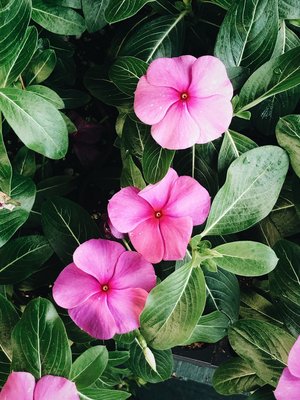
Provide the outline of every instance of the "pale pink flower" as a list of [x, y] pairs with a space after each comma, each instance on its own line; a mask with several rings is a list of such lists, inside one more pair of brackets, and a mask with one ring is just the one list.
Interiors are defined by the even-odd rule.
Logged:
[[44, 376], [36, 382], [34, 377], [31, 373], [25, 372], [12, 372], [9, 376], [0, 394], [0, 400], [74, 400], [79, 400], [79, 396], [76, 387], [74, 383], [65, 378], [50, 375]]
[[126, 251], [122, 245], [116, 242], [100, 239], [92, 239], [80, 245], [73, 254], [73, 263], [69, 264], [59, 275], [54, 285], [53, 296], [57, 304], [67, 309], [72, 320], [82, 329], [94, 337], [100, 339], [110, 339], [116, 334], [123, 334], [138, 328], [140, 315], [144, 307], [149, 291], [155, 286], [156, 278], [153, 266], [138, 253], [131, 251]]
[[184, 149], [192, 146], [196, 143], [207, 143], [219, 137], [229, 127], [233, 114], [232, 106], [230, 101], [233, 94], [233, 87], [227, 75], [224, 64], [217, 58], [212, 56], [203, 56], [198, 58], [188, 55], [174, 58], [160, 58], [153, 61], [150, 65], [145, 75], [140, 78], [135, 94], [134, 105], [134, 110], [139, 119], [146, 124], [152, 125], [151, 134], [159, 145], [168, 149]]
[[199, 184], [196, 180], [188, 176], [179, 177], [174, 169], [170, 168], [166, 176], [159, 182], [153, 185], [149, 185], [141, 191], [134, 187], [125, 187], [115, 194], [109, 202], [108, 209], [109, 218], [116, 229], [123, 233], [129, 233], [130, 240], [137, 251], [143, 255], [145, 259], [156, 264], [162, 260], [173, 260], [182, 259], [185, 255], [186, 249], [192, 233], [193, 225], [201, 225], [206, 219], [210, 209], [210, 197], [206, 189]]
[[279, 381], [276, 389], [274, 392], [275, 398], [278, 400], [300, 400], [300, 336], [299, 336], [292, 348], [289, 354], [288, 361], [288, 366], [284, 369]]

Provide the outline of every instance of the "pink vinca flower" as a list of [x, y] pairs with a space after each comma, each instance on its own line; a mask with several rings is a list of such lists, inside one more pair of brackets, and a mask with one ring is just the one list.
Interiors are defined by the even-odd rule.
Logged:
[[118, 231], [129, 234], [130, 239], [136, 250], [140, 253], [150, 262], [157, 263], [163, 260], [175, 260], [182, 259], [185, 255], [186, 249], [192, 233], [193, 225], [201, 225], [206, 219], [210, 209], [210, 197], [206, 189], [199, 184], [196, 180], [188, 176], [178, 176], [175, 170], [171, 168], [161, 181], [153, 185], [149, 185], [141, 191], [134, 187], [127, 187], [122, 189], [111, 198], [108, 207], [109, 217], [113, 225]]
[[9, 376], [0, 394], [0, 400], [74, 400], [79, 400], [79, 396], [75, 384], [67, 379], [60, 377], [48, 375], [43, 377], [36, 383], [33, 375], [27, 372], [12, 372]]
[[145, 304], [148, 293], [155, 285], [156, 278], [153, 266], [138, 253], [131, 251], [126, 251], [122, 245], [112, 241], [100, 239], [92, 239], [80, 245], [73, 254], [73, 263], [69, 264], [59, 275], [54, 285], [53, 294], [56, 303], [62, 307], [67, 309], [70, 316], [77, 325], [92, 336], [99, 339], [110, 339], [116, 334], [126, 333], [139, 327], [139, 318]]
[[153, 61], [150, 65], [146, 74], [140, 78], [135, 94], [134, 105], [135, 112], [139, 119], [146, 124], [152, 125], [151, 134], [159, 145], [168, 149], [184, 149], [192, 146], [196, 143], [207, 143], [219, 137], [229, 127], [233, 114], [231, 100], [233, 93], [233, 87], [227, 75], [224, 64], [217, 58], [212, 56], [203, 56], [198, 58], [188, 55], [174, 58], [160, 58]]
[[299, 336], [292, 348], [289, 354], [288, 361], [288, 366], [284, 369], [279, 381], [276, 389], [274, 393], [276, 400], [300, 400], [300, 336]]

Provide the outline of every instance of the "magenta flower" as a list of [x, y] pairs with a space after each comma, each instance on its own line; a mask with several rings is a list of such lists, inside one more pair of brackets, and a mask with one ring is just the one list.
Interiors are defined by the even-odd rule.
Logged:
[[73, 263], [69, 264], [59, 275], [54, 285], [53, 296], [57, 304], [67, 309], [72, 320], [81, 328], [92, 336], [99, 339], [110, 339], [116, 334], [126, 333], [139, 327], [139, 318], [145, 304], [149, 291], [155, 286], [156, 278], [153, 266], [138, 253], [131, 251], [126, 251], [121, 244], [111, 241], [100, 239], [92, 239], [80, 245], [73, 254]]
[[79, 400], [79, 396], [76, 387], [74, 383], [65, 378], [50, 375], [44, 376], [36, 383], [33, 375], [27, 372], [12, 372], [9, 376], [0, 394], [0, 400], [74, 400]]
[[178, 176], [175, 170], [171, 168], [163, 179], [154, 185], [149, 185], [141, 191], [133, 187], [124, 188], [114, 195], [109, 202], [108, 209], [109, 218], [116, 229], [123, 233], [128, 233], [131, 241], [136, 250], [140, 253], [150, 262], [157, 263], [163, 260], [173, 260], [182, 259], [185, 255], [186, 249], [192, 233], [193, 225], [201, 225], [206, 219], [210, 209], [210, 197], [206, 189], [199, 184], [196, 180], [188, 176]]
[[289, 354], [288, 361], [288, 366], [284, 369], [279, 381], [276, 389], [274, 392], [275, 398], [278, 400], [300, 400], [300, 336], [299, 336], [292, 348]]
[[139, 119], [146, 124], [152, 125], [151, 134], [159, 145], [168, 149], [184, 149], [192, 146], [196, 143], [207, 143], [219, 137], [229, 127], [233, 114], [232, 106], [230, 101], [233, 94], [233, 88], [226, 72], [225, 66], [218, 58], [211, 56], [202, 56], [197, 59], [189, 55], [173, 58], [160, 58], [153, 61], [150, 65], [145, 76], [140, 77], [135, 94], [134, 105], [135, 112]]

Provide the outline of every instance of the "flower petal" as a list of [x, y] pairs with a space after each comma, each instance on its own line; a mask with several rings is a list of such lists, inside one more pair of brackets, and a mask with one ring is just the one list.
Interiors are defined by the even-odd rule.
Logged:
[[194, 145], [199, 140], [200, 134], [200, 128], [190, 114], [187, 104], [189, 102], [178, 101], [170, 107], [165, 116], [161, 121], [153, 125], [151, 129], [151, 133], [156, 142], [162, 147], [175, 150], [180, 149], [185, 149]]
[[131, 232], [129, 232], [129, 236], [132, 243], [136, 250], [148, 261], [152, 263], [157, 263], [161, 261], [163, 257], [164, 251], [164, 245], [163, 241], [159, 227], [159, 219], [154, 217], [145, 221], [140, 224]]
[[110, 200], [108, 206], [108, 212], [111, 222], [116, 229], [120, 232], [126, 233], [136, 228], [138, 224], [144, 221], [153, 215], [153, 210], [151, 206], [142, 198], [138, 196], [139, 190], [135, 188], [131, 187], [126, 187], [115, 194]]
[[190, 217], [175, 218], [166, 216], [162, 218], [161, 217], [160, 228], [164, 243], [164, 251], [163, 260], [176, 260], [183, 259], [185, 255], [188, 243], [191, 237], [193, 224]]
[[68, 380], [62, 377], [53, 376], [49, 375], [44, 376], [37, 382], [34, 394], [34, 400], [79, 400], [79, 396], [76, 387], [75, 383]]
[[134, 109], [135, 113], [140, 120], [146, 124], [152, 125], [162, 120], [170, 106], [176, 102], [179, 97], [178, 92], [174, 89], [170, 87], [157, 87], [150, 84], [147, 80], [145, 76], [142, 76], [139, 81], [135, 92], [134, 103]]
[[155, 184], [150, 184], [144, 189], [140, 191], [138, 195], [146, 200], [153, 207], [152, 214], [153, 216], [153, 211], [159, 211], [165, 206], [168, 201], [172, 185], [176, 180], [178, 176], [177, 172], [172, 168], [170, 168], [164, 178]]
[[104, 339], [102, 340], [111, 339], [115, 335], [116, 331], [116, 326], [114, 318], [109, 309], [107, 303], [107, 294], [101, 293], [92, 296], [84, 303], [74, 308], [68, 310], [69, 314], [71, 318], [79, 327], [92, 336], [98, 339]]
[[232, 103], [225, 97], [217, 95], [202, 99], [196, 98], [191, 98], [188, 104], [189, 113], [197, 124], [201, 133], [196, 142], [200, 144], [209, 142], [221, 136], [221, 134], [227, 130], [231, 122], [233, 114]]
[[0, 400], [14, 400], [18, 399], [27, 400], [33, 400], [33, 396], [35, 385], [35, 379], [32, 374], [25, 372], [12, 372], [9, 376], [1, 391], [0, 396]]
[[60, 306], [64, 308], [71, 308], [75, 307], [79, 305], [85, 301], [91, 296], [96, 293], [100, 293], [100, 286], [99, 281], [92, 276], [84, 272], [78, 268], [74, 263], [67, 265], [59, 275], [54, 284], [53, 291], [53, 296], [56, 303]]
[[119, 257], [125, 250], [121, 244], [112, 241], [100, 239], [91, 239], [80, 245], [75, 251], [73, 255], [73, 261], [78, 268], [94, 277], [102, 284], [107, 284], [113, 275], [116, 263]]
[[115, 333], [121, 334], [126, 333], [138, 328], [140, 325], [139, 321], [140, 315], [145, 305], [148, 294], [144, 289], [134, 288], [128, 288], [130, 289], [117, 290], [113, 290], [109, 293], [108, 298], [108, 306], [111, 312], [114, 317], [117, 328], [117, 332]]
[[291, 374], [300, 379], [300, 336], [299, 336], [292, 348], [289, 354], [288, 361], [288, 367]]
[[194, 63], [192, 67], [192, 79], [191, 84], [189, 88], [189, 94], [200, 98], [207, 97], [214, 95], [221, 95], [225, 97], [230, 100], [233, 95], [233, 88], [231, 83], [228, 77], [225, 66], [218, 58], [211, 56], [202, 56], [197, 59]]
[[154, 269], [151, 263], [145, 260], [142, 255], [131, 251], [127, 251], [121, 255], [117, 263], [114, 276], [110, 282], [110, 286], [114, 289], [141, 288], [148, 292], [155, 286], [156, 282], [156, 277]]
[[148, 81], [151, 85], [167, 87], [171, 87], [175, 89], [180, 92], [186, 91], [191, 82], [192, 66], [196, 60], [196, 58], [189, 55], [177, 57], [171, 58], [159, 58], [153, 61], [148, 68], [146, 76]]
[[188, 176], [181, 176], [174, 182], [172, 186], [168, 203], [163, 211], [166, 215], [174, 217], [181, 217], [190, 216], [193, 221], [193, 225], [201, 225], [206, 219], [210, 209], [210, 196], [206, 189], [202, 186], [194, 179]]
[[300, 379], [295, 377], [290, 373], [288, 368], [285, 368], [283, 371], [276, 389], [274, 392], [274, 397], [275, 395], [276, 400], [299, 400], [300, 386]]

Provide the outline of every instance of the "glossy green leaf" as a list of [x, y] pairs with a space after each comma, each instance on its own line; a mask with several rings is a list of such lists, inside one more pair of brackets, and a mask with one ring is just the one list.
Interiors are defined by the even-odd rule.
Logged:
[[88, 213], [81, 207], [72, 201], [62, 198], [57, 197], [44, 202], [42, 206], [42, 224], [44, 233], [56, 253], [64, 263], [68, 263], [72, 261], [72, 256], [76, 248], [82, 243], [92, 238], [99, 238], [99, 232], [97, 226]]
[[115, 23], [123, 20], [129, 18], [134, 15], [146, 4], [156, 0], [114, 0], [109, 2], [105, 10], [105, 18], [109, 24]]
[[273, 388], [269, 386], [265, 386], [257, 390], [248, 397], [248, 400], [275, 400], [275, 398], [273, 392], [274, 388]]
[[276, 42], [278, 29], [278, 15], [277, 0], [240, 0], [234, 2], [227, 13], [219, 31], [215, 48], [215, 55], [223, 61], [226, 67], [235, 66], [244, 66], [254, 70], [270, 59]]
[[183, 342], [189, 338], [199, 319], [203, 311], [205, 303], [205, 283], [204, 276], [200, 268], [193, 268], [188, 264], [175, 271], [153, 289], [148, 296], [145, 308], [141, 315], [141, 331], [148, 344], [155, 349], [161, 350], [168, 349]]
[[58, 89], [56, 91], [62, 100], [64, 104], [64, 108], [67, 109], [72, 109], [84, 106], [85, 105], [89, 102], [91, 98], [88, 94], [88, 93], [75, 89]]
[[45, 199], [55, 196], [63, 196], [69, 193], [76, 188], [75, 179], [71, 176], [63, 175], [61, 176], [53, 176], [49, 178], [45, 179], [41, 181], [37, 184], [36, 201], [38, 203]]
[[122, 157], [123, 167], [121, 175], [120, 180], [121, 187], [133, 186], [139, 188], [139, 189], [143, 189], [146, 185], [141, 172], [133, 160], [132, 156], [131, 155], [127, 153], [122, 151]]
[[231, 5], [233, 0], [200, 0], [201, 2], [206, 3], [211, 3], [217, 5], [226, 10], [228, 10], [229, 9]]
[[58, 94], [53, 90], [45, 86], [39, 85], [33, 85], [27, 87], [26, 90], [34, 93], [40, 96], [53, 105], [58, 109], [63, 109], [64, 107], [64, 103]]
[[36, 170], [35, 153], [27, 148], [26, 146], [22, 146], [15, 156], [13, 160], [13, 168], [15, 173], [21, 175], [31, 177], [35, 174]]
[[300, 18], [300, 9], [298, 0], [278, 0], [279, 12], [279, 16], [284, 19], [296, 19]]
[[289, 115], [280, 119], [276, 127], [276, 137], [279, 145], [286, 150], [289, 155], [292, 167], [299, 178], [300, 176], [300, 115]]
[[52, 73], [56, 65], [57, 61], [56, 55], [54, 50], [50, 49], [47, 49], [39, 53], [34, 56], [25, 72], [24, 77], [27, 87], [34, 84], [38, 84], [46, 80]]
[[110, 351], [109, 354], [108, 365], [111, 366], [118, 366], [126, 362], [130, 357], [130, 352], [128, 351], [121, 351], [115, 350], [117, 351]]
[[[29, 148], [50, 158], [55, 159], [61, 158], [66, 154], [68, 146], [68, 139], [66, 125], [59, 113], [53, 105], [36, 94], [15, 88], [8, 88], [6, 89], [0, 89], [0, 107], [7, 121], [23, 143]], [[47, 118], [43, 117], [47, 114]]]
[[68, 377], [71, 366], [71, 351], [69, 346], [65, 328], [54, 307], [50, 301], [42, 298], [38, 298], [31, 301], [27, 306], [20, 321], [18, 322], [13, 331], [12, 338], [13, 355], [12, 368], [15, 371], [26, 371], [32, 374], [38, 379], [45, 375], [54, 375]]
[[220, 190], [213, 201], [210, 213], [202, 236], [211, 235], [223, 235], [242, 231], [249, 228], [261, 220], [269, 214], [276, 202], [283, 184], [288, 168], [288, 158], [286, 154], [281, 148], [274, 146], [264, 146], [250, 150], [243, 154], [231, 164], [228, 170], [225, 184]]
[[5, 383], [11, 371], [10, 370], [10, 361], [7, 357], [4, 352], [0, 351], [0, 387], [2, 387]]
[[9, 159], [4, 141], [2, 127], [2, 117], [0, 112], [0, 190], [7, 194], [8, 195], [10, 195], [11, 189], [12, 172], [12, 168], [11, 163]]
[[98, 30], [102, 29], [107, 23], [104, 15], [105, 11], [111, 0], [82, 0], [82, 7], [87, 29], [91, 33], [95, 32]]
[[12, 181], [11, 198], [15, 201], [21, 203], [12, 211], [5, 209], [0, 210], [1, 223], [0, 226], [0, 247], [4, 245], [25, 222], [28, 218], [34, 202], [36, 193], [36, 189], [34, 183], [30, 178], [24, 177], [18, 175], [14, 175]]
[[[0, 293], [0, 346], [3, 351], [7, 357], [11, 360], [12, 353], [11, 342], [11, 337], [13, 329], [20, 318], [15, 308], [12, 303], [8, 300]], [[2, 364], [0, 360], [0, 365]], [[1, 370], [0, 373], [1, 376]]]
[[136, 157], [140, 160], [142, 159], [145, 147], [145, 143], [150, 135], [150, 127], [144, 124], [134, 121], [130, 118], [126, 118], [123, 126], [122, 135], [122, 144], [125, 149], [129, 151], [131, 155]]
[[81, 400], [97, 400], [101, 399], [102, 400], [125, 400], [131, 397], [131, 393], [126, 392], [124, 391], [107, 389], [89, 388], [85, 388], [80, 391], [79, 394]]

